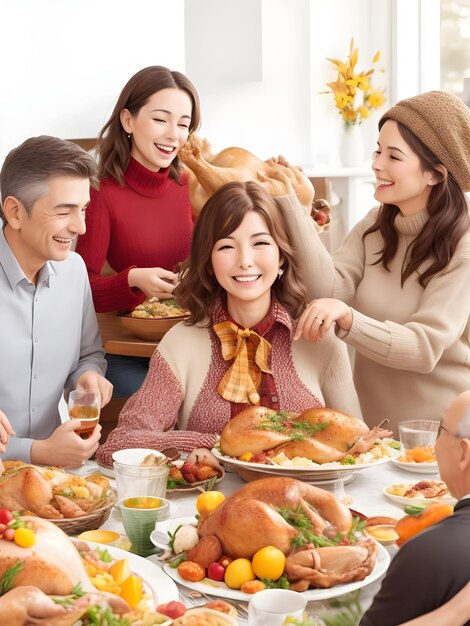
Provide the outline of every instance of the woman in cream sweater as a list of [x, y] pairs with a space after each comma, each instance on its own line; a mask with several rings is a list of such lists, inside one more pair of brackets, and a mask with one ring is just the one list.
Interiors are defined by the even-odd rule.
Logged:
[[375, 197], [381, 204], [355, 226], [338, 251], [331, 257], [322, 244], [308, 218], [301, 216], [301, 209], [287, 199], [283, 202], [294, 245], [303, 261], [304, 278], [312, 301], [300, 319], [295, 336], [321, 342], [333, 324], [340, 339], [355, 349], [354, 379], [364, 418], [369, 426], [387, 417], [396, 433], [399, 421], [420, 418], [439, 420], [444, 410], [459, 393], [470, 388], [470, 220], [465, 192], [470, 190], [470, 111], [456, 96], [443, 92], [429, 92], [401, 101], [390, 109], [380, 120], [378, 146], [372, 165], [377, 181]]

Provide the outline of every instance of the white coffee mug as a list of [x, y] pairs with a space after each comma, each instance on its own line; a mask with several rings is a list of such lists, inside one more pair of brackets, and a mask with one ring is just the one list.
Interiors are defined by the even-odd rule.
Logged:
[[298, 592], [281, 589], [267, 589], [256, 593], [250, 600], [248, 610], [248, 626], [282, 626], [286, 617], [292, 616], [300, 620], [303, 616], [308, 601]]

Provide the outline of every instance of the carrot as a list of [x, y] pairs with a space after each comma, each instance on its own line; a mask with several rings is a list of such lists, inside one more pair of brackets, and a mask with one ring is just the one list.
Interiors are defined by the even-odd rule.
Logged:
[[399, 537], [396, 543], [400, 546], [409, 539], [418, 534], [423, 530], [447, 517], [453, 513], [453, 506], [445, 504], [435, 503], [430, 505], [418, 515], [406, 515], [397, 522], [395, 529]]

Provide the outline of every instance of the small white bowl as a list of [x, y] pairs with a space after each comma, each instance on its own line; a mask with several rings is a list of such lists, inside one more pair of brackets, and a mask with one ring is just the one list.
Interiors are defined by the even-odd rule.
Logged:
[[123, 465], [139, 466], [148, 455], [151, 454], [158, 458], [165, 459], [166, 457], [160, 452], [152, 449], [136, 448], [132, 448], [130, 449], [125, 449], [114, 452], [112, 455], [113, 460]]

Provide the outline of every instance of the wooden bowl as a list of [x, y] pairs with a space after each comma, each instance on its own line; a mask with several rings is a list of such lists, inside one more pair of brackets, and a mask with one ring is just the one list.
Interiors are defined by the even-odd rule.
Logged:
[[153, 341], [160, 340], [168, 330], [178, 323], [189, 317], [187, 315], [181, 316], [161, 318], [137, 318], [125, 313], [124, 315], [118, 316], [124, 327], [137, 337], [147, 340]]

